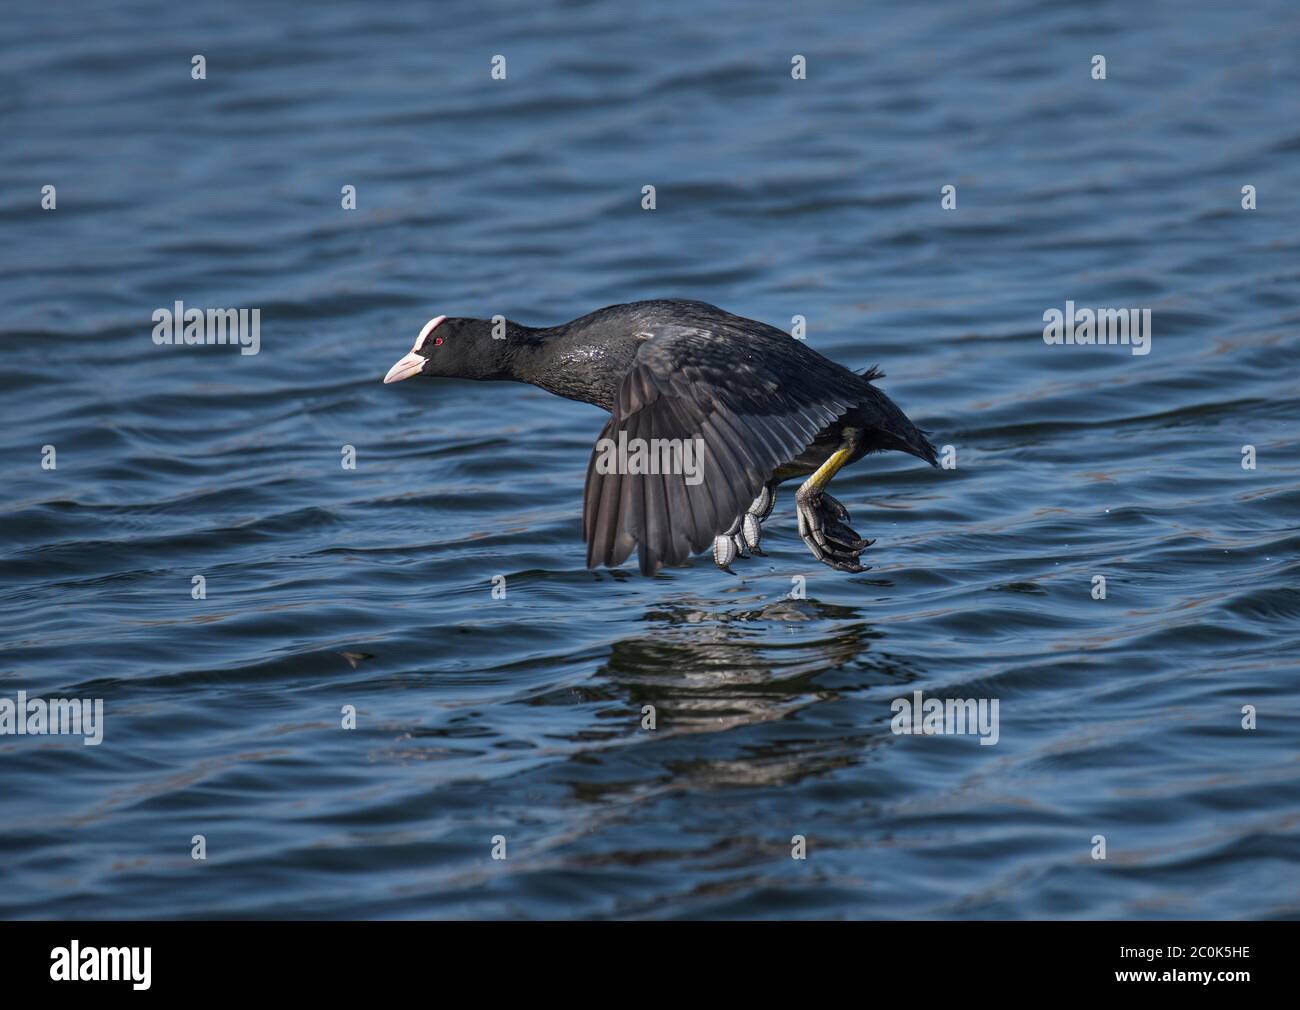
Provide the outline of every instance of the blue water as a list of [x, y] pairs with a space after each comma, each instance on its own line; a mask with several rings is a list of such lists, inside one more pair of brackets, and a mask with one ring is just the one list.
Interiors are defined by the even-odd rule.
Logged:
[[[1293, 3], [724, 4], [172, 4], [152, 2], [7, 9], [0, 41], [0, 497], [0, 697], [103, 699], [104, 740], [0, 736], [0, 915], [7, 917], [1293, 917], [1300, 914], [1300, 336], [1300, 18]], [[895, 453], [865, 459], [835, 480], [875, 567], [851, 576], [817, 565], [796, 536], [789, 485], [766, 529], [768, 554], [720, 573], [706, 557], [656, 576], [586, 570], [579, 526], [584, 472], [604, 414], [522, 385], [379, 380], [435, 313], [555, 324], [610, 303], [669, 296], [701, 299], [784, 328], [804, 315], [809, 346], [853, 368], [881, 364], [888, 393], [957, 460], [946, 470]], [[151, 313], [174, 304], [261, 309], [261, 351], [153, 345]], [[1044, 344], [1043, 312], [1075, 304], [1152, 310], [1152, 352]], [[999, 741], [891, 733], [892, 701], [923, 696], [999, 700]]]

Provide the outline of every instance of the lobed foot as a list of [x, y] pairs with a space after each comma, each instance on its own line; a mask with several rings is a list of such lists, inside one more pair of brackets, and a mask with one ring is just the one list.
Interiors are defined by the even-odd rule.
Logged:
[[765, 486], [743, 515], [739, 517], [725, 533], [715, 538], [713, 553], [715, 563], [721, 568], [729, 572], [731, 563], [738, 557], [746, 557], [750, 555], [767, 556], [759, 549], [761, 540], [761, 524], [771, 513], [775, 500], [775, 482]]
[[825, 492], [809, 492], [802, 489], [796, 496], [796, 508], [798, 520], [798, 532], [816, 559], [838, 570], [849, 572], [861, 572], [867, 569], [858, 562], [859, 555], [875, 541], [863, 539], [847, 525], [851, 515], [840, 502]]

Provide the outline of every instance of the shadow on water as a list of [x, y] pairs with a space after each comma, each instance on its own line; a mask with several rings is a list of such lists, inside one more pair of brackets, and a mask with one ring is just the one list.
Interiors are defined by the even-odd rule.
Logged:
[[[720, 609], [703, 599], [689, 597], [648, 608], [642, 620], [650, 626], [644, 633], [615, 641], [588, 694], [632, 706], [645, 724], [652, 706], [655, 726], [652, 745], [672, 752], [662, 759], [679, 787], [775, 784], [799, 780], [856, 759], [878, 739], [883, 724], [829, 727], [807, 717], [810, 711], [883, 686], [909, 683], [922, 675], [914, 662], [887, 655], [878, 648], [886, 635], [862, 618], [861, 609], [806, 600], [783, 599], [760, 606]], [[693, 756], [679, 755], [673, 737], [711, 733], [715, 739], [703, 750], [698, 740], [691, 744]]]

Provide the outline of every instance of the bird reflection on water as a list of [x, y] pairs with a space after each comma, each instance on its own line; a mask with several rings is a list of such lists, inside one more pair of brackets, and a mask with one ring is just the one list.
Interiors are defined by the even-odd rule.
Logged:
[[[885, 636], [862, 618], [859, 609], [804, 600], [781, 599], [721, 609], [700, 598], [686, 597], [646, 611], [647, 632], [616, 641], [595, 676], [605, 685], [589, 689], [589, 695], [619, 699], [639, 712], [653, 705], [656, 727], [635, 739], [652, 744], [680, 734], [723, 734], [738, 728], [777, 723], [801, 709], [890, 685], [890, 692], [918, 676], [913, 668], [872, 649]], [[887, 704], [880, 703], [881, 720], [848, 728], [839, 738], [810, 741], [792, 726], [787, 740], [775, 734], [756, 746], [751, 742], [729, 756], [724, 745], [701, 760], [673, 764], [674, 773], [684, 775], [683, 784], [773, 784], [802, 777], [857, 757], [888, 729]], [[833, 672], [833, 683], [821, 679]]]

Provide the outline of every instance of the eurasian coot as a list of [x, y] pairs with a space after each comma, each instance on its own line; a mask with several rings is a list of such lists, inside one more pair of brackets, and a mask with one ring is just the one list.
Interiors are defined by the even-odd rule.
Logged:
[[385, 384], [417, 376], [527, 382], [558, 395], [600, 406], [611, 414], [589, 463], [585, 488], [583, 525], [588, 567], [619, 565], [638, 548], [641, 573], [650, 574], [712, 546], [715, 563], [728, 570], [735, 557], [759, 552], [760, 525], [771, 513], [777, 485], [794, 477], [807, 477], [795, 496], [799, 533], [816, 559], [842, 571], [863, 572], [857, 558], [870, 543], [847, 526], [849, 512], [824, 489], [839, 469], [872, 451], [901, 450], [937, 466], [934, 446], [872, 381], [883, 376], [873, 368], [858, 374], [824, 357], [784, 331], [695, 300], [652, 300], [606, 307], [554, 328], [531, 328], [503, 320], [436, 317], [424, 325], [411, 351], [387, 372]]

